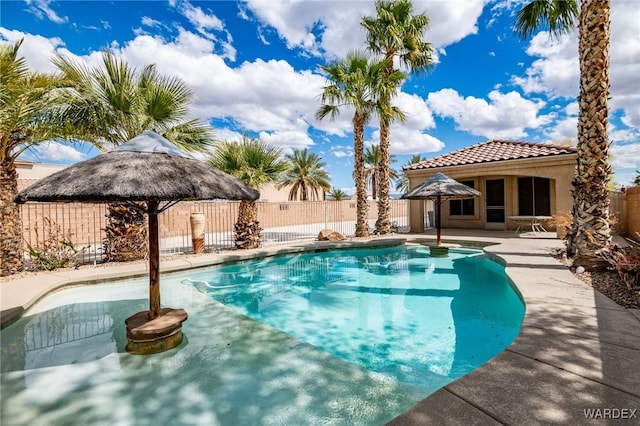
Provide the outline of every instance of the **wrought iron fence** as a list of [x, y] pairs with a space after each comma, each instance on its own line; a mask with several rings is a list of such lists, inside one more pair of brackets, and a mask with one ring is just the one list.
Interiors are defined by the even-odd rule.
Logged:
[[[25, 250], [29, 245], [36, 247], [48, 239], [60, 241], [69, 239], [81, 252], [79, 257], [80, 263], [97, 263], [103, 261], [103, 248], [107, 211], [106, 204], [56, 203], [28, 203], [21, 206], [21, 212]], [[328, 228], [350, 237], [355, 233], [356, 212], [356, 200], [335, 201], [258, 202], [258, 219], [262, 228], [262, 245], [266, 246], [295, 241], [314, 240], [322, 229]], [[181, 202], [159, 215], [160, 249], [162, 256], [192, 252], [190, 221], [191, 212], [203, 213], [205, 217], [205, 250], [210, 252], [234, 248], [234, 225], [237, 219], [239, 202], [231, 201], [209, 201], [205, 202]], [[408, 216], [409, 200], [390, 200], [390, 216], [395, 232], [408, 232]], [[377, 217], [377, 201], [370, 201], [368, 205], [368, 224], [373, 230]]]

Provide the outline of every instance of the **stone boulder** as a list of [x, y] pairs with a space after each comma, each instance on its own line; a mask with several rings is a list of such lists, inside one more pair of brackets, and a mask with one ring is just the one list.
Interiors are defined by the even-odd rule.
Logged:
[[322, 229], [318, 235], [318, 240], [321, 241], [339, 241], [346, 240], [346, 238], [338, 232], [330, 229]]

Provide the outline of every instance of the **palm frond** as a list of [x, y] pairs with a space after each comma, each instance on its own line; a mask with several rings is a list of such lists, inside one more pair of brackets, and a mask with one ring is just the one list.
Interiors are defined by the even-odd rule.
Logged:
[[518, 11], [515, 22], [514, 31], [522, 40], [529, 38], [535, 32], [540, 30], [547, 29], [553, 37], [559, 37], [564, 34], [569, 32], [575, 28], [575, 21], [579, 14], [578, 2], [575, 0], [534, 0], [527, 4]]

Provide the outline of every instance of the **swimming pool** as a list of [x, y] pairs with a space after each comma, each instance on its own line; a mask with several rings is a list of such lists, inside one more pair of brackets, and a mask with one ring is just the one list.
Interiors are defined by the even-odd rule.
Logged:
[[51, 295], [31, 309], [21, 320], [2, 331], [2, 424], [381, 424], [401, 413], [432, 392], [490, 359], [510, 344], [518, 333], [525, 307], [508, 284], [502, 268], [474, 250], [452, 251], [448, 258], [430, 258], [427, 248], [417, 245], [374, 249], [318, 252], [276, 257], [163, 277], [162, 298], [167, 306], [184, 307], [191, 317], [183, 326], [185, 341], [176, 349], [149, 356], [127, 355], [124, 318], [146, 308], [147, 284], [145, 280], [76, 288]]

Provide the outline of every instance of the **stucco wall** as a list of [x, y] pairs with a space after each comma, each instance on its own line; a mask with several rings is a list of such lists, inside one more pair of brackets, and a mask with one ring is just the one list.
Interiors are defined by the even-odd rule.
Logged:
[[640, 235], [636, 234], [640, 232], [640, 186], [635, 186], [627, 189], [625, 194], [626, 228], [626, 234], [637, 241], [640, 241]]

